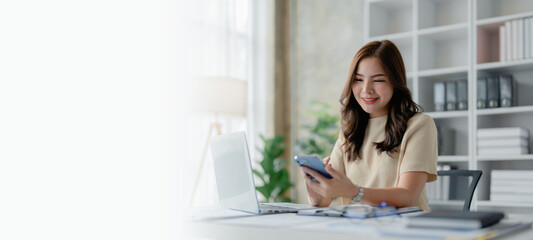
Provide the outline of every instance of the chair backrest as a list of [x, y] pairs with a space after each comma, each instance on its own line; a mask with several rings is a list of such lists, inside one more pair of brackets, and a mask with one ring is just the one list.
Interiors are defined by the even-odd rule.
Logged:
[[444, 170], [442, 171], [437, 171], [437, 175], [440, 176], [450, 176], [450, 178], [457, 177], [472, 177], [472, 180], [471, 180], [466, 193], [465, 200], [463, 208], [464, 211], [469, 211], [473, 196], [478, 183], [482, 174], [482, 170]]

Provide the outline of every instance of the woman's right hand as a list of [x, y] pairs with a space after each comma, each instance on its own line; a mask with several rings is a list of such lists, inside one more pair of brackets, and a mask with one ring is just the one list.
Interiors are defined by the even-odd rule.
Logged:
[[[319, 194], [310, 187], [310, 183], [312, 182], [311, 178], [307, 176], [305, 172], [302, 170], [306, 184], [306, 188], [307, 190], [309, 203], [312, 205], [319, 206], [326, 204], [328, 201], [327, 206], [331, 200], [330, 198], [325, 198]], [[325, 158], [324, 157], [323, 161], [325, 165], [329, 164], [330, 158], [329, 156]]]

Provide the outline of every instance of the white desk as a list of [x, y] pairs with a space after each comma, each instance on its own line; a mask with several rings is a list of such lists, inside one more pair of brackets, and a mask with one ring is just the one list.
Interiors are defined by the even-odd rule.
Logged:
[[[229, 239], [233, 240], [238, 239], [259, 239], [272, 240], [291, 239], [289, 240], [302, 239], [306, 240], [315, 239], [333, 239], [337, 240], [350, 239], [412, 239], [414, 237], [389, 235], [384, 233], [379, 229], [387, 229], [400, 228], [405, 219], [401, 217], [367, 219], [365, 220], [329, 217], [302, 216], [294, 214], [280, 214], [256, 216], [252, 215], [246, 216], [241, 216], [244, 214], [238, 213], [241, 217], [229, 217], [226, 215], [222, 218], [206, 219], [187, 222], [185, 226], [186, 231], [185, 235], [187, 239]], [[507, 235], [500, 239], [533, 239], [533, 228], [529, 228], [525, 230]], [[504, 222], [523, 220], [532, 220], [533, 216], [527, 215], [510, 215]]]

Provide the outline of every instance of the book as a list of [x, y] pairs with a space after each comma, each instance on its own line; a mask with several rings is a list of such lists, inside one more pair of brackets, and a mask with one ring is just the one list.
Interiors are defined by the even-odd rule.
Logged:
[[456, 229], [463, 229], [467, 230], [484, 228], [496, 224], [505, 216], [504, 213], [498, 212], [467, 211], [455, 210], [436, 210], [416, 216], [407, 218], [407, 227], [441, 228]]
[[487, 97], [488, 107], [491, 108], [495, 108], [499, 107], [499, 103], [500, 95], [499, 97], [500, 92], [499, 87], [499, 78], [496, 76], [495, 78], [494, 76], [492, 77], [487, 78]]
[[503, 180], [505, 181], [514, 179], [515, 180], [533, 180], [533, 170], [492, 170], [491, 173], [491, 179], [494, 180]]
[[505, 25], [501, 25], [499, 28], [499, 61], [502, 62], [506, 61], [506, 42]]
[[518, 21], [519, 20], [515, 19], [511, 21], [512, 29], [512, 37], [511, 35], [512, 41], [512, 60], [518, 60]]
[[526, 154], [530, 153], [527, 147], [518, 146], [518, 147], [511, 146], [499, 147], [479, 147], [478, 145], [478, 154], [481, 155], [511, 155]]
[[[491, 193], [508, 194], [529, 194], [529, 195], [533, 194], [533, 188], [532, 188], [529, 186], [508, 186], [502, 185], [495, 184], [491, 185]], [[530, 183], [529, 183], [530, 185], [532, 184]]]
[[501, 75], [500, 77], [499, 75], [499, 81], [500, 87], [499, 85], [500, 93], [500, 107], [510, 107], [515, 105], [516, 99], [514, 88], [514, 82], [512, 76], [505, 76]]
[[[530, 188], [531, 184], [531, 181], [527, 180], [524, 181], [523, 179], [493, 179], [495, 178], [491, 179], [491, 188], [492, 186], [511, 187], [511, 188], [518, 187], [526, 187]], [[532, 189], [533, 191], [533, 188], [531, 188]]]
[[478, 139], [483, 138], [493, 138], [512, 137], [518, 137], [529, 138], [529, 130], [525, 128], [521, 127], [505, 127], [503, 128], [482, 128], [477, 130], [477, 137]]
[[517, 22], [517, 28], [518, 28], [517, 32], [518, 44], [518, 57], [517, 55], [518, 60], [524, 59], [524, 19], [522, 18], [516, 20]]
[[533, 59], [533, 17], [530, 17], [529, 20], [529, 54]]
[[445, 89], [446, 97], [446, 111], [452, 111], [457, 110], [457, 83], [454, 81], [450, 81], [452, 82], [446, 82], [445, 85], [446, 91]]
[[461, 81], [457, 81], [457, 110], [467, 110], [468, 108], [468, 88], [467, 81], [465, 80], [459, 80]]
[[531, 49], [528, 49], [532, 46], [531, 45], [529, 41], [531, 41], [531, 33], [529, 32], [531, 29], [529, 26], [531, 18], [524, 18], [524, 58], [527, 59], [531, 58]]
[[518, 202], [529, 203], [533, 202], [533, 194], [513, 194], [515, 195], [507, 194], [492, 194], [491, 192], [490, 199], [492, 201], [511, 202]]
[[507, 235], [530, 229], [532, 225], [532, 221], [514, 221], [516, 220], [509, 221], [505, 219], [503, 221], [486, 228], [472, 230], [456, 229], [444, 229], [426, 228], [390, 227], [392, 228], [384, 227], [379, 228], [380, 234], [393, 237], [393, 238], [412, 239], [475, 239], [479, 240], [490, 239], [504, 239], [501, 237], [507, 236]]
[[[441, 197], [442, 195], [441, 200], [449, 200], [450, 198], [450, 176], [441, 176], [440, 178], [439, 176], [441, 183], [441, 191], [442, 189]], [[445, 164], [441, 166], [443, 171], [448, 171], [452, 169], [450, 164]]]
[[437, 82], [435, 83], [434, 84], [434, 101], [435, 111], [445, 111], [446, 97], [446, 92], [445, 83], [443, 82]]
[[506, 59], [507, 61], [511, 61], [512, 59], [512, 42], [511, 38], [512, 32], [512, 26], [511, 21], [506, 21], [505, 24], [506, 33], [505, 31], [506, 37]]
[[481, 138], [477, 140], [477, 146], [482, 147], [490, 147], [511, 146], [523, 146], [527, 147], [529, 145], [528, 140], [529, 139], [523, 138], [515, 137], [513, 138], [498, 138], [494, 139], [490, 138], [490, 139]]
[[478, 109], [482, 109], [486, 108], [487, 102], [487, 79], [485, 78], [481, 78], [477, 80], [477, 102], [476, 104]]

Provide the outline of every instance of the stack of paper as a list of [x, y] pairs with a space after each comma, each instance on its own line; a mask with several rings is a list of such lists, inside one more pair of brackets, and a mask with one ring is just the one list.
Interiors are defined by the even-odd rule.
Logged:
[[491, 186], [490, 199], [493, 201], [518, 202], [526, 202], [530, 203], [533, 202], [533, 188], [530, 187], [533, 182], [533, 170], [492, 170], [491, 175]]
[[479, 155], [498, 155], [496, 154], [504, 155], [529, 154], [529, 133], [528, 129], [523, 128], [519, 127], [510, 127], [508, 128], [495, 128], [477, 129], [477, 146]]

